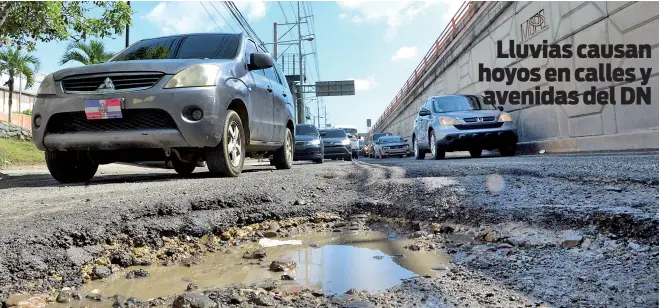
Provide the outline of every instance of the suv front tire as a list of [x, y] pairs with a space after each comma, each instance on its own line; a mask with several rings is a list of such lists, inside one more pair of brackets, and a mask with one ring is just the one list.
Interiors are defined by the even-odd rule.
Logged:
[[84, 153], [80, 153], [75, 151], [53, 151], [47, 150], [45, 153], [45, 158], [48, 169], [52, 176], [58, 181], [62, 183], [66, 183], [87, 182], [93, 178], [98, 168], [98, 164], [96, 163]]
[[224, 123], [224, 127], [222, 140], [217, 146], [207, 149], [206, 154], [206, 161], [211, 174], [228, 177], [236, 177], [242, 172], [245, 156], [245, 136], [242, 122], [238, 114], [232, 110], [228, 110]]

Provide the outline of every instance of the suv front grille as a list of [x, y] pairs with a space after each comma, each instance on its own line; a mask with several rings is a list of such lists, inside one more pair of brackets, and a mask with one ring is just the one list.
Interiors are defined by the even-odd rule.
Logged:
[[119, 73], [96, 75], [81, 75], [69, 77], [62, 80], [62, 87], [65, 92], [75, 92], [92, 93], [97, 91], [101, 85], [105, 83], [106, 78], [109, 78], [112, 82], [114, 86], [114, 90], [123, 90], [144, 89], [149, 88], [156, 84], [164, 75], [163, 73], [155, 72], [142, 72], [140, 73]]
[[496, 123], [478, 124], [470, 124], [454, 125], [455, 128], [461, 130], [477, 129], [498, 128], [500, 127], [505, 123], [501, 122], [494, 122]]
[[116, 119], [94, 120], [87, 120], [84, 112], [79, 112], [59, 113], [54, 115], [49, 119], [46, 131], [48, 133], [65, 133], [88, 132], [121, 131], [151, 129], [177, 129], [177, 125], [172, 118], [166, 111], [158, 109], [124, 109], [122, 118]]
[[[465, 123], [477, 123], [478, 121], [478, 117], [474, 117], [472, 118], [465, 118], [463, 119]], [[480, 117], [482, 118], [482, 122], [489, 122], [494, 121], [495, 117], [493, 116], [489, 116], [485, 117]]]

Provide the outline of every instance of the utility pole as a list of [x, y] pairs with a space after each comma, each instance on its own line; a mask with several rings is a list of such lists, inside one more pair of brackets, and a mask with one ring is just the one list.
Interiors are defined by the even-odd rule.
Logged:
[[273, 52], [274, 60], [277, 61], [278, 57], [278, 25], [275, 21], [274, 26], [274, 38], [273, 42], [274, 42]]
[[319, 129], [321, 129], [320, 124], [320, 99], [318, 98], [316, 99], [317, 109], [318, 126]]
[[[130, 21], [126, 26], [126, 30], [125, 47], [127, 48], [129, 45], [129, 37], [130, 25]], [[127, 5], [129, 6], [130, 9], [130, 1], [127, 1]]]
[[297, 13], [298, 19], [297, 23], [298, 27], [298, 36], [299, 66], [299, 76], [300, 80], [298, 89], [297, 89], [300, 94], [298, 96], [298, 123], [304, 123], [305, 121], [303, 96], [301, 92], [303, 91], [304, 78], [303, 74], [304, 72], [303, 67], [302, 38], [301, 31], [302, 15], [301, 17], [300, 0], [297, 4], [298, 14]]
[[327, 127], [327, 118], [326, 105], [324, 105], [324, 123], [326, 129]]

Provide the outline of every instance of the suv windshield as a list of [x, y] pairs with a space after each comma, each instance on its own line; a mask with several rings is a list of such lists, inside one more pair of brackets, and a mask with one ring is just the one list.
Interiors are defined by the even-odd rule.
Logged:
[[239, 34], [204, 34], [201, 35], [177, 36], [151, 39], [140, 41], [114, 57], [111, 61], [147, 60], [152, 59], [230, 59], [235, 57], [238, 51], [240, 40]]
[[326, 133], [325, 138], [339, 138], [348, 136], [346, 134], [343, 130], [338, 130], [338, 129], [336, 130], [329, 130], [325, 131]]
[[296, 127], [295, 135], [318, 135], [318, 132], [315, 126], [305, 125], [300, 125]]
[[484, 110], [496, 110], [495, 106], [486, 104], [477, 96], [469, 95], [471, 96], [461, 95], [453, 95], [449, 96], [437, 97], [433, 99], [433, 104], [434, 112], [439, 113], [454, 112], [461, 111]]
[[403, 138], [399, 137], [392, 137], [388, 136], [386, 137], [381, 137], [379, 140], [380, 143], [396, 143], [405, 142]]
[[377, 141], [380, 137], [385, 136], [388, 134], [386, 133], [375, 133], [377, 134], [373, 134], [372, 139], [372, 140]]

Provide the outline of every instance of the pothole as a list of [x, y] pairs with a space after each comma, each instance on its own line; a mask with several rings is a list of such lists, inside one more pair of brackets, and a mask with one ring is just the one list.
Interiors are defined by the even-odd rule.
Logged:
[[[434, 276], [450, 262], [450, 257], [441, 250], [414, 249], [415, 239], [398, 237], [396, 232], [383, 232], [370, 230], [364, 226], [364, 217], [354, 217], [344, 223], [336, 223], [333, 227], [321, 232], [312, 232], [285, 238], [264, 238], [257, 242], [249, 242], [201, 257], [194, 266], [170, 265], [134, 266], [123, 269], [106, 278], [89, 282], [78, 292], [83, 300], [77, 304], [99, 304], [98, 300], [102, 298], [104, 303], [111, 303], [117, 295], [126, 298], [132, 297], [141, 301], [151, 301], [155, 298], [165, 298], [185, 292], [198, 293], [230, 286], [243, 286], [252, 285], [256, 288], [288, 294], [306, 290], [310, 290], [326, 295], [336, 295], [379, 292], [402, 284], [403, 280], [419, 276]], [[282, 266], [283, 271], [274, 271], [271, 265], [274, 261], [293, 266]], [[136, 270], [148, 271], [148, 277], [132, 278]]]

